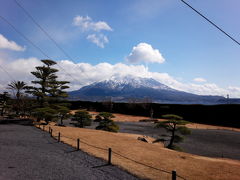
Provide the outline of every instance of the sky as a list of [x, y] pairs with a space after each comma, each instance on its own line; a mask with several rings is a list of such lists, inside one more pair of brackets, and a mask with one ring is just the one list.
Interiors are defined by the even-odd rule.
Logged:
[[[25, 0], [16, 0], [51, 37], [64, 50], [65, 54], [43, 33], [17, 4], [14, 0], [0, 0], [0, 16], [6, 19], [22, 34], [42, 51], [40, 51], [18, 33], [0, 17], [0, 66], [0, 90], [4, 92], [8, 83], [15, 79], [29, 83], [35, 78], [30, 73], [36, 66], [41, 65], [40, 59], [51, 59], [57, 61], [59, 65], [59, 79], [70, 80], [70, 90], [74, 90], [97, 81], [105, 80], [113, 76], [119, 76], [130, 75], [153, 78], [164, 84], [176, 89], [202, 95], [220, 95], [240, 98], [240, 60], [240, 46], [226, 36], [193, 11], [179, 0], [90, 0], [43, 0], [39, 1]], [[240, 42], [240, 21], [238, 21], [240, 4], [240, 0], [212, 0], [208, 1], [196, 0], [185, 0]]]

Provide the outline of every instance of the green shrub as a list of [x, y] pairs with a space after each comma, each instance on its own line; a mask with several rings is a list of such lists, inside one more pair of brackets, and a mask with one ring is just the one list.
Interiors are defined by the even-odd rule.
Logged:
[[86, 111], [77, 111], [74, 115], [71, 120], [73, 121], [77, 121], [77, 123], [73, 124], [77, 127], [81, 127], [82, 128], [86, 126], [90, 126], [92, 122], [91, 118], [93, 117]]
[[107, 112], [103, 112], [99, 113], [96, 117], [95, 122], [97, 118], [97, 121], [99, 121], [99, 125], [95, 128], [98, 130], [101, 130], [113, 132], [118, 132], [119, 130], [119, 126], [116, 124], [115, 123], [111, 118], [114, 118], [114, 115], [110, 114], [112, 113]]

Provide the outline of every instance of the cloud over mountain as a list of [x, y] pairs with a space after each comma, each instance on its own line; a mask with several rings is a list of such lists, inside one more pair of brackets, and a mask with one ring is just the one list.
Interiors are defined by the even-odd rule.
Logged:
[[[170, 87], [175, 89], [197, 94], [202, 95], [218, 95], [225, 96], [228, 94], [232, 97], [240, 97], [240, 87], [235, 87], [231, 86], [224, 88], [222, 88], [217, 85], [213, 83], [203, 83], [199, 84], [191, 83], [184, 83], [178, 80], [167, 73], [156, 72], [152, 72], [148, 70], [148, 68], [143, 65], [129, 65], [121, 63], [112, 64], [105, 62], [94, 65], [87, 63], [75, 63], [71, 61], [67, 60], [62, 60], [58, 62], [61, 67], [65, 69], [65, 71], [60, 70], [58, 73], [59, 78], [62, 80], [67, 80], [71, 82], [71, 90], [76, 90], [83, 86], [96, 82], [111, 78], [113, 76], [119, 75], [120, 76], [130, 75], [145, 78], [152, 78]], [[41, 62], [36, 58], [30, 58], [26, 59], [16, 59], [18, 60], [8, 62], [0, 59], [0, 63], [11, 75], [11, 76], [17, 80], [21, 80], [25, 81], [29, 83], [33, 80], [33, 76], [30, 72], [35, 70], [35, 67], [41, 65]], [[0, 70], [0, 85], [1, 91], [5, 89], [7, 85], [11, 80], [5, 72]], [[71, 73], [71, 76], [67, 75]]]
[[144, 43], [140, 43], [136, 46], [134, 46], [131, 52], [126, 58], [126, 60], [130, 63], [138, 63], [142, 62], [149, 63], [163, 63], [165, 60], [162, 55], [159, 51], [158, 49], [153, 49], [153, 48], [150, 44]]

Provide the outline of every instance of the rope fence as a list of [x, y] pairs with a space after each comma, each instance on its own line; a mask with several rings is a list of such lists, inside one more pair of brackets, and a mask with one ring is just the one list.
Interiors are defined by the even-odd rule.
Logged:
[[[80, 140], [80, 138], [77, 138], [77, 139], [63, 135], [59, 132], [58, 132], [57, 136], [54, 136], [53, 134], [53, 130], [50, 126], [48, 130], [48, 131], [51, 137], [55, 138], [58, 142], [61, 142], [61, 137], [67, 138], [73, 141], [75, 141], [77, 142], [76, 149], [79, 150], [80, 150], [80, 143], [84, 144], [90, 147], [91, 147], [108, 152], [108, 164], [111, 165], [112, 163], [111, 158], [112, 160], [112, 154], [114, 154], [123, 158], [127, 160], [143, 166], [153, 169], [157, 171], [164, 172], [164, 173], [172, 175], [172, 180], [177, 180], [177, 178], [179, 178], [185, 180], [186, 180], [185, 178], [177, 174], [177, 173], [175, 170], [171, 171], [169, 171], [161, 169], [145, 164], [141, 162], [139, 162], [131, 158], [125, 156], [119, 153], [119, 152], [114, 151], [113, 152], [111, 148], [106, 149], [106, 148], [99, 147], [88, 143], [84, 141]], [[44, 127], [47, 125], [42, 125], [42, 129], [39, 123], [39, 126], [35, 126], [38, 128], [44, 131], [45, 131], [46, 128]]]

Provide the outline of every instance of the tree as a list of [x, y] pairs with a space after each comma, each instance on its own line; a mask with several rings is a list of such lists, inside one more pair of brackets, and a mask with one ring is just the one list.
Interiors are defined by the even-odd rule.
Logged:
[[14, 92], [14, 96], [15, 95], [17, 100], [19, 100], [22, 94], [22, 92], [20, 92], [26, 88], [26, 83], [22, 81], [13, 81], [9, 84], [8, 85], [8, 89], [10, 89]]
[[101, 120], [99, 121], [106, 119], [108, 119], [115, 118], [115, 117], [112, 113], [106, 112], [101, 112], [95, 117], [97, 117]]
[[86, 111], [79, 111], [75, 112], [75, 113], [72, 118], [72, 121], [77, 121], [77, 124], [76, 122], [75, 126], [80, 127], [82, 128], [86, 126], [90, 126], [91, 124], [91, 120], [92, 116]]
[[27, 87], [25, 82], [21, 81], [13, 81], [9, 84], [8, 85], [8, 89], [11, 89], [13, 91], [14, 95], [16, 98], [16, 113], [18, 116], [21, 106], [21, 98], [23, 94], [22, 91]]
[[57, 118], [57, 112], [58, 114], [57, 110], [54, 109], [48, 106], [44, 107], [42, 107], [34, 109], [33, 113], [32, 113], [34, 117], [36, 117], [38, 121], [42, 119], [44, 119], [47, 125], [50, 121], [56, 120]]
[[38, 66], [36, 67], [36, 71], [30, 73], [32, 73], [37, 79], [37, 80], [31, 82], [36, 85], [35, 87], [31, 86], [28, 87], [28, 91], [27, 92], [37, 97], [38, 101], [40, 101], [40, 102], [42, 106], [44, 102], [48, 101], [49, 97], [55, 98], [54, 99], [54, 100], [60, 97], [67, 97], [67, 93], [63, 90], [69, 88], [66, 84], [70, 82], [66, 81], [59, 81], [57, 80], [58, 76], [55, 74], [59, 71], [58, 70], [54, 68], [51, 67], [56, 64], [56, 62], [52, 60], [40, 60], [42, 61], [44, 65], [42, 66]]
[[[38, 120], [43, 119], [45, 119], [47, 123], [52, 120], [57, 119], [55, 118], [59, 115], [61, 122], [65, 117], [67, 110], [67, 108], [60, 102], [64, 99], [63, 98], [67, 97], [67, 93], [64, 90], [70, 87], [65, 84], [70, 83], [67, 81], [61, 81], [57, 80], [58, 76], [55, 74], [59, 71], [51, 66], [56, 65], [56, 62], [52, 60], [40, 60], [43, 64], [43, 66], [38, 66], [36, 67], [36, 71], [32, 72], [31, 73], [36, 77], [34, 78], [38, 79], [31, 82], [36, 86], [28, 86], [26, 91], [36, 97], [37, 97], [37, 101], [39, 102], [39, 107], [34, 110], [36, 110], [34, 114], [35, 114], [38, 119]], [[39, 116], [42, 112], [43, 116]]]
[[[184, 125], [190, 123], [186, 121], [180, 116], [172, 114], [169, 114], [161, 116], [165, 119], [167, 119], [166, 121], [158, 122], [156, 126], [158, 128], [163, 127], [166, 131], [170, 133], [170, 135], [161, 135], [165, 137], [164, 138], [160, 138], [154, 141], [155, 142], [165, 141], [169, 141], [169, 143], [166, 148], [179, 150], [181, 149], [173, 144], [179, 142], [183, 141], [183, 137], [177, 134], [178, 133], [185, 135], [191, 134], [191, 130]], [[169, 139], [166, 139], [167, 138]]]
[[10, 100], [10, 94], [9, 96], [8, 92], [2, 92], [4, 93], [0, 94], [0, 98], [1, 110], [1, 116], [3, 116], [8, 103], [9, 98]]
[[115, 123], [111, 118], [112, 118], [116, 117], [112, 114], [108, 112], [103, 112], [99, 113], [96, 117], [96, 118], [99, 122], [99, 124], [96, 128], [97, 130], [101, 130], [113, 132], [118, 132], [119, 130], [119, 126], [116, 124]]
[[69, 104], [65, 104], [67, 103], [63, 104], [56, 105], [55, 109], [57, 109], [58, 115], [58, 116], [60, 119], [60, 124], [58, 125], [63, 126], [63, 120], [69, 118], [70, 116], [69, 112], [70, 112], [69, 108], [66, 106], [69, 106]]

